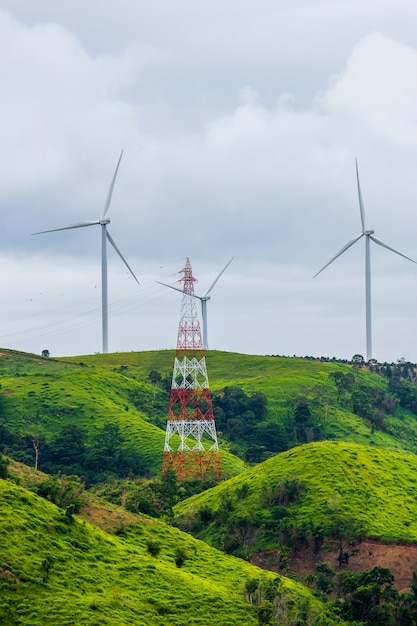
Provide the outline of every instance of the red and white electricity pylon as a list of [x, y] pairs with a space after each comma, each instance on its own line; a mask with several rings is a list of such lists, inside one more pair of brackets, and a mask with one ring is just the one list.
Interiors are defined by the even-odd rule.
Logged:
[[196, 280], [193, 276], [190, 262], [188, 258], [185, 267], [182, 271], [183, 294], [175, 360], [172, 380], [162, 469], [164, 473], [169, 467], [175, 471], [179, 480], [190, 479], [200, 479], [221, 476], [221, 465], [213, 410], [199, 321], [196, 308], [197, 301], [193, 294]]

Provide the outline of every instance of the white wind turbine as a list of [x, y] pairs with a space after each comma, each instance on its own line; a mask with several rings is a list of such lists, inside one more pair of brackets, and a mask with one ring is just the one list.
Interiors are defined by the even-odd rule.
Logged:
[[362, 232], [352, 240], [347, 243], [338, 253], [315, 274], [314, 278], [346, 251], [361, 238], [365, 236], [365, 285], [366, 307], [366, 351], [368, 363], [372, 356], [372, 336], [371, 313], [371, 280], [370, 257], [370, 240], [382, 247], [383, 247], [416, 264], [414, 260], [392, 248], [374, 236], [374, 230], [367, 230], [365, 227], [365, 212], [363, 204], [359, 179], [358, 166], [357, 159], [355, 159], [358, 194], [362, 228]]
[[140, 284], [134, 273], [123, 256], [107, 229], [107, 225], [110, 223], [110, 219], [106, 217], [111, 201], [114, 187], [119, 168], [123, 153], [122, 149], [116, 168], [107, 196], [103, 211], [99, 220], [91, 221], [86, 221], [63, 227], [32, 233], [35, 235], [71, 229], [80, 228], [99, 224], [102, 228], [101, 264], [102, 274], [102, 335], [103, 353], [108, 353], [108, 290], [107, 267], [107, 240], [109, 241], [120, 257], [138, 284]]
[[[201, 302], [202, 313], [203, 333], [203, 346], [204, 350], [208, 350], [208, 346], [207, 319], [207, 301], [212, 298], [208, 295], [212, 290], [221, 276], [230, 264], [233, 261], [234, 257], [232, 257], [221, 271], [208, 289], [201, 296], [194, 293], [190, 293], [188, 294], [200, 300]], [[165, 286], [180, 292], [180, 293], [184, 293], [184, 290], [174, 286], [156, 280], [157, 283]]]

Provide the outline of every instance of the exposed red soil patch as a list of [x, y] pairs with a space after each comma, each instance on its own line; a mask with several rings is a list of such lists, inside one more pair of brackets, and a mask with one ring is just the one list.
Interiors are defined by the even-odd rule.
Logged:
[[338, 558], [338, 550], [320, 550], [316, 555], [311, 548], [298, 550], [287, 559], [285, 568], [280, 567], [282, 562], [278, 551], [270, 551], [256, 555], [251, 559], [251, 563], [265, 569], [279, 573], [298, 576], [301, 578], [309, 574], [314, 573], [315, 567], [318, 563], [325, 562], [329, 563], [335, 572], [344, 571], [360, 572], [377, 566], [388, 568], [392, 573], [395, 579], [394, 584], [399, 591], [403, 590], [408, 587], [411, 580], [413, 571], [417, 571], [417, 544], [387, 544], [374, 540], [367, 539], [350, 552], [351, 556], [346, 567], [340, 568]]

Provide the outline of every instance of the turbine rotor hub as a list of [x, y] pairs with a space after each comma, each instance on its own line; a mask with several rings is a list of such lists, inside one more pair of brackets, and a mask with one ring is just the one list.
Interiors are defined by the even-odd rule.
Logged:
[[99, 222], [100, 225], [106, 225], [110, 223], [110, 219], [104, 218], [102, 219], [100, 219]]
[[364, 230], [363, 233], [365, 235], [373, 235], [375, 231], [371, 229], [372, 230]]

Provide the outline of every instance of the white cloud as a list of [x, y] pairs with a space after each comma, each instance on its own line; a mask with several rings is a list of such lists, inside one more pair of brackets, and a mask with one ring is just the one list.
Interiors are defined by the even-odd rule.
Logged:
[[[30, 232], [99, 217], [121, 147], [125, 151], [110, 211], [112, 235], [143, 283], [131, 302], [114, 306], [127, 315], [121, 328], [115, 323], [110, 338], [111, 349], [128, 349], [130, 338], [138, 338], [132, 349], [170, 346], [175, 341], [180, 302], [154, 287], [154, 279], [164, 280], [182, 267], [184, 256], [189, 256], [202, 284], [233, 255], [237, 258], [216, 287], [209, 332], [212, 347], [250, 352], [347, 356], [363, 350], [363, 250], [362, 241], [313, 281], [311, 276], [360, 229], [354, 162], [358, 156], [367, 221], [381, 239], [410, 256], [415, 256], [414, 173], [417, 167], [416, 100], [417, 41], [409, 23], [416, 10], [413, 4], [381, 2], [376, 16], [376, 2], [251, 2], [224, 4], [203, 2], [199, 7], [177, 0], [169, 7], [161, 1], [146, 7], [110, 1], [103, 3], [92, 33], [93, 2], [82, 20], [79, 1], [63, 10], [45, 0], [35, 12], [30, 2], [0, 2], [0, 124], [2, 184], [0, 202], [7, 209], [0, 238], [5, 274], [11, 280], [3, 284], [6, 304], [13, 299], [17, 282], [23, 298], [33, 288], [40, 293], [53, 286], [51, 297], [38, 300], [46, 322], [53, 325], [55, 294], [62, 290], [77, 301], [78, 284], [96, 292], [99, 281], [100, 232], [95, 228], [31, 237]], [[373, 249], [375, 356], [417, 358], [417, 349], [407, 340], [413, 328], [415, 268], [386, 250]], [[57, 332], [50, 353], [100, 350], [95, 329], [79, 342]], [[117, 302], [117, 285], [127, 280], [121, 260], [108, 255], [113, 279], [109, 295]], [[23, 314], [19, 333], [19, 350], [37, 334]], [[14, 308], [10, 314], [4, 304], [4, 318], [20, 318]], [[397, 347], [409, 345], [409, 354], [396, 354]]]

